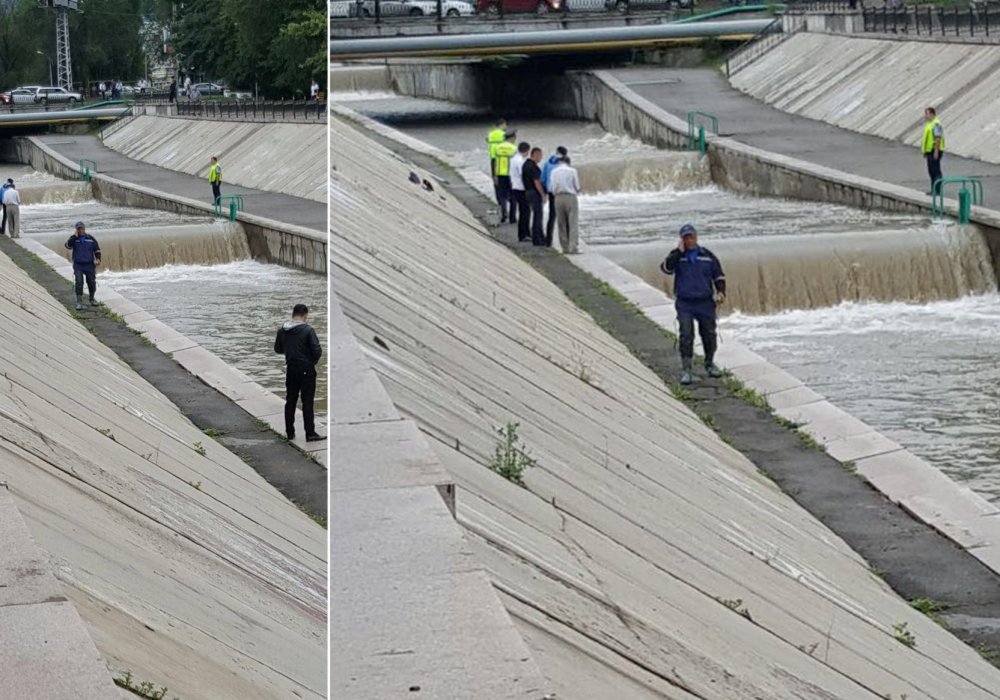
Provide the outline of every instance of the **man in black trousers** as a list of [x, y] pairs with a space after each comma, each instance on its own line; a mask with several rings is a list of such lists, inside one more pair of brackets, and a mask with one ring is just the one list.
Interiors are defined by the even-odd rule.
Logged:
[[293, 309], [292, 319], [284, 323], [277, 333], [274, 348], [275, 352], [286, 356], [286, 400], [284, 412], [287, 438], [291, 440], [295, 438], [295, 413], [298, 400], [301, 393], [306, 442], [320, 441], [326, 438], [316, 432], [313, 405], [316, 387], [316, 365], [322, 355], [322, 350], [314, 329], [307, 323], [308, 309], [305, 304], [296, 304]]

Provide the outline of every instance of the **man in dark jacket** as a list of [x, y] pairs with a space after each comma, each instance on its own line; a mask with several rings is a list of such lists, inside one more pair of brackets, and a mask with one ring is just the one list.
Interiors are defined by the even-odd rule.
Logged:
[[84, 222], [78, 221], [75, 225], [75, 233], [67, 241], [64, 247], [72, 251], [72, 258], [75, 280], [76, 310], [83, 310], [83, 280], [86, 278], [89, 295], [90, 306], [97, 306], [98, 303], [95, 298], [96, 286], [96, 267], [101, 261], [101, 251], [98, 241], [92, 236], [86, 233]]
[[555, 197], [550, 188], [550, 176], [552, 171], [564, 158], [568, 156], [568, 150], [562, 146], [558, 146], [556, 150], [556, 154], [551, 156], [545, 163], [542, 169], [541, 178], [541, 183], [547, 195], [548, 203], [548, 213], [545, 231], [545, 245], [551, 248], [553, 240], [553, 235], [556, 221], [555, 210]]
[[707, 249], [698, 245], [697, 233], [693, 225], [685, 224], [680, 230], [680, 240], [677, 248], [671, 251], [660, 267], [665, 274], [674, 276], [674, 291], [675, 303], [680, 329], [680, 351], [682, 362], [681, 384], [690, 384], [692, 380], [692, 363], [694, 339], [694, 321], [698, 320], [698, 327], [705, 355], [705, 370], [710, 377], [721, 377], [722, 373], [714, 364], [714, 355], [717, 347], [716, 324], [716, 304], [724, 301], [726, 288], [723, 270], [717, 257]]
[[286, 435], [290, 441], [296, 437], [294, 423], [296, 406], [301, 393], [304, 424], [307, 442], [323, 440], [324, 436], [317, 434], [315, 427], [313, 402], [316, 388], [316, 366], [323, 353], [315, 331], [307, 322], [308, 308], [303, 304], [298, 304], [293, 308], [292, 319], [284, 323], [277, 333], [274, 348], [275, 352], [286, 356], [286, 395], [285, 412]]

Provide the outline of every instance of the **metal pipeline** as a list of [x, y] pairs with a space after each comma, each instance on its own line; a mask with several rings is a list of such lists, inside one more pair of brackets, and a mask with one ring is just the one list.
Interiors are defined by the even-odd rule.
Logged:
[[554, 30], [481, 34], [446, 35], [344, 39], [330, 42], [331, 57], [341, 59], [383, 57], [449, 56], [621, 49], [645, 46], [677, 40], [711, 37], [749, 38], [768, 26], [774, 20], [766, 18], [762, 19], [659, 24], [659, 25]]
[[113, 120], [125, 115], [128, 111], [128, 107], [118, 107], [84, 110], [68, 110], [37, 112], [18, 112], [5, 114], [0, 111], [0, 127], [9, 126], [22, 126], [55, 123], [81, 122], [95, 120]]

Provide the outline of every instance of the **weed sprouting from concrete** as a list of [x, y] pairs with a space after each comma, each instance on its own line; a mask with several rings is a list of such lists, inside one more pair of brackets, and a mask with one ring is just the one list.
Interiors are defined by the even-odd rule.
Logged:
[[809, 449], [822, 452], [826, 449], [812, 436], [800, 428], [796, 428], [794, 431], [801, 442]]
[[774, 417], [779, 426], [791, 430], [796, 430], [801, 427], [802, 424], [792, 421], [779, 415], [775, 415]]
[[731, 374], [726, 374], [723, 379], [724, 386], [735, 396], [749, 403], [758, 409], [770, 412], [772, 409], [766, 398], [761, 394], [755, 390], [745, 385]]
[[125, 324], [124, 318], [119, 314], [115, 312], [105, 305], [101, 304], [99, 308], [100, 312], [104, 317], [121, 324]]
[[626, 305], [631, 305], [631, 302], [619, 291], [607, 282], [600, 282], [599, 286], [599, 290], [602, 295], [619, 303]]
[[809, 645], [803, 644], [798, 646], [798, 649], [811, 656], [815, 653], [821, 642], [815, 642]]
[[693, 393], [679, 384], [670, 384], [669, 387], [672, 394], [680, 401], [689, 402], [693, 401], [695, 397]]
[[743, 600], [738, 598], [736, 599], [727, 599], [716, 596], [716, 600], [728, 608], [750, 620], [753, 620], [747, 608], [743, 604]]
[[873, 564], [869, 566], [869, 572], [873, 575], [879, 578], [884, 580], [885, 574], [886, 572], [878, 566]]
[[842, 467], [848, 472], [852, 474], [857, 474], [857, 464], [853, 461], [842, 462]]
[[111, 429], [109, 428], [105, 428], [103, 429], [97, 429], [97, 431], [104, 435], [113, 441], [117, 442], [117, 441]]
[[206, 456], [206, 449], [202, 443], [199, 441], [193, 444], [193, 448], [195, 452], [202, 456]]
[[[155, 684], [145, 681], [137, 683], [134, 679], [131, 671], [125, 671], [120, 676], [113, 679], [115, 684], [119, 687], [132, 693], [141, 698], [148, 700], [165, 700], [168, 689], [165, 685], [157, 688]], [[176, 696], [172, 700], [180, 700]]]
[[198, 482], [190, 481], [189, 484], [190, 485], [197, 490], [201, 491], [202, 481], [196, 481]]
[[910, 648], [914, 648], [917, 644], [916, 639], [912, 632], [908, 628], [908, 623], [904, 622], [900, 622], [893, 625], [893, 637], [902, 644]]
[[221, 431], [214, 428], [206, 428], [201, 431], [207, 436], [214, 439], [218, 439], [225, 434]]
[[922, 613], [938, 624], [943, 625], [939, 613], [950, 607], [948, 605], [932, 599], [924, 598], [918, 598], [909, 601], [910, 607]]
[[504, 427], [496, 429], [500, 439], [495, 448], [493, 457], [487, 467], [509, 481], [523, 487], [525, 486], [523, 479], [524, 473], [528, 468], [536, 466], [537, 462], [527, 452], [527, 447], [522, 443], [518, 445], [518, 433], [519, 423], [509, 422]]

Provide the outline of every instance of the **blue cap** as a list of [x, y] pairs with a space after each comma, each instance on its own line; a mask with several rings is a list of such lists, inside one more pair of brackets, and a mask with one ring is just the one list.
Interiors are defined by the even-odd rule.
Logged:
[[74, 227], [76, 229], [83, 227], [85, 227], [85, 225], [83, 221], [77, 221]]
[[681, 227], [680, 232], [681, 237], [692, 235], [696, 235], [696, 231], [695, 227], [691, 224], [686, 224]]

